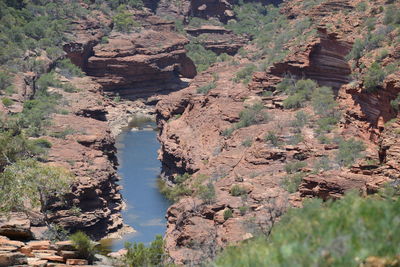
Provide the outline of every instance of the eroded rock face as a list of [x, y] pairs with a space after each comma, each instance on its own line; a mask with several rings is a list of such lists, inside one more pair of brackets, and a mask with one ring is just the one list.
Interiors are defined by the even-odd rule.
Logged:
[[237, 53], [239, 49], [243, 47], [249, 40], [248, 38], [234, 34], [231, 30], [228, 30], [221, 26], [204, 25], [198, 28], [189, 28], [185, 29], [188, 34], [192, 36], [198, 37], [197, 41], [201, 43], [206, 49], [210, 50], [219, 55], [225, 53], [229, 55], [233, 55]]
[[151, 30], [143, 30], [142, 32], [129, 34], [125, 35], [121, 34], [110, 35], [108, 44], [97, 45], [94, 49], [94, 55], [89, 58], [88, 69], [88, 74], [94, 77], [96, 82], [100, 83], [105, 90], [112, 90], [119, 93], [122, 96], [135, 96], [135, 97], [154, 94], [156, 92], [175, 89], [180, 87], [179, 75], [190, 78], [194, 77], [196, 73], [195, 67], [192, 61], [187, 57], [185, 53], [184, 45], [188, 43], [187, 39], [173, 32], [159, 32]]

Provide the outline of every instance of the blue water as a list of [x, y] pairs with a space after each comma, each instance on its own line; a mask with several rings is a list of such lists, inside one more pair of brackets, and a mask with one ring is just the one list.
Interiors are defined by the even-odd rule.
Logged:
[[157, 178], [160, 173], [161, 164], [157, 157], [157, 151], [160, 145], [157, 140], [157, 132], [154, 130], [149, 130], [149, 128], [155, 128], [155, 122], [140, 122], [137, 126], [144, 127], [137, 131], [128, 130], [122, 133], [117, 139], [118, 158], [119, 164], [118, 172], [122, 179], [120, 183], [124, 188], [121, 192], [127, 207], [122, 213], [125, 224], [129, 225], [135, 229], [135, 233], [125, 235], [122, 240], [113, 241], [113, 250], [123, 248], [125, 242], [142, 242], [146, 244], [154, 240], [157, 234], [164, 235], [166, 227], [165, 213], [169, 205], [168, 201], [161, 195], [157, 187]]

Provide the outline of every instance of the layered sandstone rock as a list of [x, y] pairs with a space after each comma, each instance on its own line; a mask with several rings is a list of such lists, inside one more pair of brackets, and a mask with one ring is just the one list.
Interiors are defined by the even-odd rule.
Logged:
[[115, 34], [110, 36], [108, 44], [97, 45], [94, 49], [94, 55], [89, 58], [88, 69], [88, 74], [94, 77], [96, 82], [100, 83], [104, 89], [116, 91], [122, 96], [147, 96], [157, 92], [179, 88], [180, 84], [179, 75], [190, 78], [194, 77], [196, 70], [192, 61], [187, 57], [185, 53], [184, 45], [188, 43], [187, 39], [173, 32], [159, 32], [151, 30], [143, 30], [142, 32], [129, 34]]

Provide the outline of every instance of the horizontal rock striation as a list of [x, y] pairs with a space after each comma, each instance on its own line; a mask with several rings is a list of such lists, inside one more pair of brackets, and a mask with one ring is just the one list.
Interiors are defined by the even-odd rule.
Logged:
[[109, 44], [100, 44], [94, 47], [94, 55], [89, 58], [87, 73], [91, 76], [93, 76], [95, 81], [102, 85], [104, 90], [118, 93], [122, 96], [127, 98], [132, 97], [148, 96], [157, 92], [167, 91], [180, 88], [181, 84], [179, 75], [189, 78], [193, 78], [196, 74], [196, 70], [194, 64], [186, 55], [184, 45], [188, 43], [187, 39], [173, 32], [160, 32], [149, 29], [139, 33], [125, 34], [116, 34], [109, 36]]

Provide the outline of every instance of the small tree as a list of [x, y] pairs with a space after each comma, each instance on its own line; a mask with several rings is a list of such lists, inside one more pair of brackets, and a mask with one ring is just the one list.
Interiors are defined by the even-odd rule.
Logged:
[[367, 92], [374, 92], [379, 89], [382, 85], [382, 83], [386, 75], [386, 73], [385, 72], [377, 62], [374, 62], [368, 70], [364, 78], [364, 86]]
[[46, 209], [50, 197], [58, 197], [68, 192], [68, 190], [73, 179], [71, 174], [63, 168], [42, 164], [33, 159], [28, 159], [24, 160], [20, 160], [6, 167], [0, 177], [0, 211], [8, 212], [9, 211], [26, 211], [26, 204], [29, 203], [33, 207], [40, 207], [41, 212], [45, 215], [45, 219], [47, 222]]
[[338, 164], [341, 166], [349, 166], [354, 163], [357, 159], [361, 157], [361, 152], [365, 150], [365, 145], [360, 141], [356, 140], [352, 138], [348, 140], [341, 140], [339, 143], [339, 149], [336, 155], [336, 159]]
[[198, 190], [197, 192], [200, 199], [207, 203], [212, 203], [215, 199], [215, 190], [214, 185], [210, 182], [206, 185], [200, 185]]
[[128, 33], [132, 31], [132, 28], [141, 26], [141, 25], [132, 18], [132, 14], [128, 11], [126, 10], [126, 6], [124, 5], [122, 5], [117, 8], [118, 13], [113, 17], [114, 25], [114, 26], [117, 31], [124, 32]]
[[161, 266], [164, 260], [164, 242], [161, 235], [157, 235], [154, 241], [147, 247], [142, 243], [134, 243], [134, 244], [127, 242], [125, 245], [127, 252], [123, 259], [125, 264], [130, 267], [143, 266], [145, 267], [150, 266]]
[[78, 253], [78, 257], [86, 259], [91, 263], [93, 262], [94, 258], [95, 255], [97, 251], [95, 243], [84, 233], [80, 231], [78, 231], [69, 237]]

